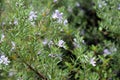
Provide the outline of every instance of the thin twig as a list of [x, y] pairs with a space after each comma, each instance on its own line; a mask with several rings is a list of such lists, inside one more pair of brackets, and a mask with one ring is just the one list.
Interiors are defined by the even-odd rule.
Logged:
[[36, 74], [41, 78], [44, 80], [47, 80], [47, 78], [41, 73], [36, 70], [24, 60], [23, 60], [21, 56], [16, 53], [16, 56], [17, 54], [20, 59], [21, 57], [22, 62], [27, 66]]
[[34, 72], [41, 78], [45, 80], [47, 80], [47, 78], [42, 74], [36, 70], [30, 65], [28, 63], [24, 62], [30, 69]]

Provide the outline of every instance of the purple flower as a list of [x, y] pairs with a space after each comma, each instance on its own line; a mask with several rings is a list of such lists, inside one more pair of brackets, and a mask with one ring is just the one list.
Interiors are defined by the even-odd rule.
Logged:
[[107, 49], [104, 49], [104, 51], [103, 51], [105, 55], [108, 55], [112, 53]]

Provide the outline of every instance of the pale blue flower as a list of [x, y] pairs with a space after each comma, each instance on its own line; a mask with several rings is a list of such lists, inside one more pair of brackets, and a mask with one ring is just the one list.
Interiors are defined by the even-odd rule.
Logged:
[[18, 20], [16, 18], [14, 21], [14, 25], [18, 25]]
[[8, 59], [9, 58], [4, 56], [6, 55], [1, 55], [0, 58], [0, 64], [8, 65], [10, 62]]
[[37, 54], [40, 55], [41, 53], [40, 49]]
[[80, 7], [80, 3], [78, 2], [76, 2], [76, 6], [79, 7]]
[[29, 20], [32, 21], [36, 20], [37, 16], [37, 12], [31, 11], [30, 10], [29, 16]]
[[60, 13], [59, 10], [55, 10], [55, 11], [52, 16], [52, 18], [56, 19], [60, 19], [58, 18], [62, 19], [62, 17], [63, 13]]
[[94, 57], [90, 59], [90, 63], [92, 66], [96, 66], [96, 64], [95, 57]]
[[118, 6], [118, 10], [120, 10], [120, 3]]
[[30, 21], [32, 26], [35, 26], [35, 21], [33, 20], [36, 20], [38, 16], [37, 17], [37, 12], [33, 11], [30, 11], [28, 20]]
[[67, 25], [68, 24], [68, 20], [66, 18], [63, 23], [65, 24], [63, 25]]
[[44, 44], [42, 45], [47, 45], [48, 44], [48, 40], [46, 39], [44, 39], [42, 43]]
[[61, 47], [65, 48], [65, 42], [63, 40], [59, 40], [58, 42], [58, 46]]
[[53, 0], [54, 4], [55, 3], [59, 0]]
[[97, 6], [100, 8], [102, 8], [102, 5], [100, 4]]
[[64, 13], [60, 13], [59, 10], [55, 10], [55, 11], [52, 16], [53, 19], [57, 19], [58, 23], [62, 23], [63, 17], [62, 18], [63, 14]]
[[104, 49], [103, 53], [104, 51], [104, 55], [108, 55], [112, 53], [108, 50], [110, 49]]

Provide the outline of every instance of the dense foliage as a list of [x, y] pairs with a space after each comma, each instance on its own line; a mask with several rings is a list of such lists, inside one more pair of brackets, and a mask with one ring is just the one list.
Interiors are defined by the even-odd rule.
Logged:
[[0, 0], [0, 80], [120, 80], [120, 40], [120, 0]]

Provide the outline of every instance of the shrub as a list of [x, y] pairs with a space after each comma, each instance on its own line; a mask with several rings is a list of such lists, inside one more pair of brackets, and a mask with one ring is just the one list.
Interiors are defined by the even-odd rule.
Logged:
[[0, 9], [0, 67], [0, 79], [3, 80], [61, 80], [119, 80], [120, 70], [119, 66], [120, 58], [119, 52], [120, 45], [119, 40], [120, 42], [120, 29], [119, 25], [120, 1], [118, 0], [110, 0], [112, 1], [104, 0], [47, 0], [7, 0], [5, 1], [1, 0], [0, 3], [1, 8]]

